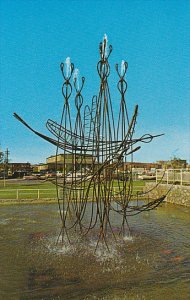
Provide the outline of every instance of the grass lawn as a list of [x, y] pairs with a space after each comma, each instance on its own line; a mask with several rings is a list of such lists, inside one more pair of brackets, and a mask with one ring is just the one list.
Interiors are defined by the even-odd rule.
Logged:
[[[56, 186], [52, 183], [50, 181], [28, 180], [6, 180], [5, 183], [5, 187], [4, 185], [4, 181], [0, 179], [0, 199], [51, 199], [49, 198], [55, 199], [57, 195], [56, 192]], [[137, 181], [133, 181], [133, 189], [135, 194], [138, 191], [142, 191], [144, 184], [145, 186], [145, 181], [141, 180]], [[117, 191], [117, 181], [115, 181], [113, 186]]]
[[48, 198], [56, 198], [56, 189], [55, 185], [50, 182], [46, 181], [45, 182], [41, 181], [33, 180], [29, 181], [21, 180], [6, 180], [5, 185], [3, 180], [1, 180], [0, 183], [0, 199], [27, 199]]
[[55, 189], [55, 185], [52, 183], [48, 181], [44, 181], [32, 180], [28, 181], [22, 180], [14, 180], [16, 181], [10, 180], [6, 180], [5, 183], [5, 187], [3, 180], [0, 180], [0, 190], [17, 189]]

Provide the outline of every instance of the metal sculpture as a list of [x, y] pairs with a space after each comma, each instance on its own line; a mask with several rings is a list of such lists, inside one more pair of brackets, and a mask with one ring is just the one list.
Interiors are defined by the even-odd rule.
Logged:
[[[60, 148], [63, 154], [63, 178], [56, 177], [53, 181], [57, 188], [57, 196], [62, 226], [59, 238], [67, 236], [69, 240], [69, 230], [73, 228], [79, 231], [82, 236], [86, 235], [97, 226], [99, 227], [96, 249], [101, 240], [108, 246], [107, 241], [108, 231], [115, 237], [112, 227], [110, 213], [115, 212], [121, 216], [121, 222], [120, 233], [125, 234], [125, 227], [129, 228], [128, 223], [128, 217], [136, 215], [153, 209], [163, 202], [165, 195], [157, 199], [150, 199], [147, 193], [134, 193], [133, 184], [132, 168], [130, 166], [124, 172], [120, 172], [120, 168], [133, 159], [133, 153], [141, 149], [136, 143], [150, 143], [152, 139], [162, 135], [156, 135], [146, 134], [138, 138], [134, 138], [134, 134], [138, 110], [138, 105], [135, 106], [132, 117], [130, 119], [125, 99], [125, 94], [127, 90], [127, 84], [125, 77], [128, 66], [127, 62], [122, 61], [120, 71], [117, 63], [115, 68], [119, 78], [117, 85], [120, 95], [120, 104], [119, 113], [116, 119], [113, 111], [110, 91], [108, 83], [108, 78], [110, 74], [110, 66], [108, 60], [112, 50], [112, 46], [108, 46], [107, 36], [105, 35], [103, 41], [99, 46], [100, 54], [100, 59], [97, 65], [97, 71], [100, 78], [100, 84], [99, 91], [97, 96], [93, 96], [91, 104], [84, 106], [82, 92], [86, 78], [82, 77], [81, 86], [79, 82], [78, 69], [74, 70], [74, 66], [68, 57], [65, 63], [61, 63], [61, 70], [63, 78], [62, 92], [64, 100], [60, 123], [54, 121], [49, 119], [46, 124], [49, 131], [53, 134], [54, 138], [46, 136], [34, 130], [23, 120], [16, 114], [13, 115], [33, 132], [44, 139], [56, 146], [56, 165]], [[74, 123], [71, 114], [70, 105], [75, 106], [76, 112]], [[88, 225], [84, 219], [88, 205], [88, 212], [90, 207], [90, 217]], [[69, 171], [66, 162], [69, 157], [72, 166]], [[150, 200], [143, 202], [138, 199], [143, 196]], [[74, 104], [71, 99], [74, 90], [75, 95]]]

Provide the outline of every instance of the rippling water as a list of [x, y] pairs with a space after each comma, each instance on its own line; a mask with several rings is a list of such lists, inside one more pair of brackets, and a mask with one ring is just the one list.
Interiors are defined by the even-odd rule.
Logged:
[[[129, 219], [132, 231], [132, 236], [126, 236], [123, 240], [119, 240], [117, 244], [109, 239], [110, 253], [106, 251], [102, 244], [94, 254], [95, 239], [93, 235], [82, 241], [73, 235], [74, 244], [70, 245], [66, 240], [63, 247], [55, 245], [60, 225], [58, 209], [56, 203], [47, 205], [29, 205], [1, 206], [0, 217], [0, 299], [53, 299], [140, 299], [190, 299], [190, 209], [169, 204], [165, 204], [153, 212], [145, 213]], [[117, 219], [114, 229], [117, 232]]]

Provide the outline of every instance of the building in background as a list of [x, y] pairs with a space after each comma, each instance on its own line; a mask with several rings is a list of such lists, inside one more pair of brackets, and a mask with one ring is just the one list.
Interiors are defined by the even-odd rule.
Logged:
[[[77, 154], [76, 155], [70, 154], [58, 154], [56, 160], [56, 155], [52, 155], [46, 159], [46, 163], [43, 163], [31, 165], [29, 162], [17, 163], [7, 162], [9, 163], [0, 162], [0, 178], [7, 177], [17, 178], [21, 178], [24, 176], [33, 174], [40, 175], [46, 175], [53, 174], [57, 173], [55, 172], [64, 173], [64, 169], [66, 174], [80, 171], [85, 172], [91, 169], [91, 165], [92, 165], [96, 158], [91, 155], [87, 154], [83, 155]], [[136, 162], [124, 162], [117, 168], [116, 172], [126, 173], [131, 171], [135, 174], [155, 174], [156, 169], [164, 169], [162, 170], [171, 169], [190, 169], [190, 165], [188, 165], [186, 160], [181, 159], [174, 157], [173, 159], [165, 161], [157, 161], [156, 163]], [[109, 176], [115, 172], [114, 165], [114, 163], [113, 166], [113, 169], [111, 164], [107, 171]]]
[[[20, 178], [31, 173], [32, 171], [32, 167], [30, 163], [29, 162], [23, 163], [10, 163], [10, 162], [6, 164], [7, 171], [6, 172], [6, 177], [10, 177], [15, 178], [20, 177]], [[5, 164], [1, 163], [0, 166], [0, 174], [3, 174], [5, 169]]]
[[76, 172], [84, 168], [90, 168], [92, 164], [95, 159], [92, 155], [84, 155], [76, 154], [78, 155], [66, 154], [58, 154], [57, 157], [54, 155], [51, 156], [46, 159], [46, 163], [37, 164], [33, 165], [33, 173], [40, 173], [44, 174], [59, 172], [64, 173], [64, 169], [66, 174], [69, 172]]
[[44, 163], [46, 164], [41, 163], [40, 164], [36, 164], [32, 165], [32, 172], [35, 173], [44, 173], [44, 174], [48, 172], [48, 164]]
[[56, 170], [62, 172], [64, 172], [64, 168], [66, 172], [67, 173], [71, 171], [78, 171], [85, 167], [90, 168], [95, 159], [92, 155], [84, 154], [86, 155], [76, 154], [77, 155], [69, 154], [58, 154], [56, 160], [56, 156], [51, 156], [46, 159], [46, 163], [48, 166], [48, 170], [51, 172], [55, 172]]
[[126, 172], [131, 171], [134, 173], [140, 174], [149, 173], [154, 173], [156, 169], [160, 169], [161, 168], [161, 164], [158, 162], [159, 163], [155, 163], [137, 162], [124, 162], [118, 169], [118, 171], [122, 172]]

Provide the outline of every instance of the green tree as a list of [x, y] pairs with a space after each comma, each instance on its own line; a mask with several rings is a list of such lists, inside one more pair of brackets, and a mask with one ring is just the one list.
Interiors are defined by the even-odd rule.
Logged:
[[174, 156], [171, 160], [171, 165], [173, 169], [184, 168], [186, 168], [187, 161], [179, 158], [179, 157]]
[[4, 154], [0, 149], [0, 163], [3, 163], [4, 161]]

